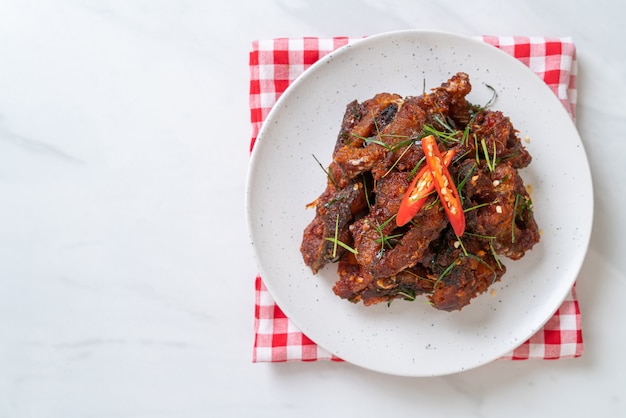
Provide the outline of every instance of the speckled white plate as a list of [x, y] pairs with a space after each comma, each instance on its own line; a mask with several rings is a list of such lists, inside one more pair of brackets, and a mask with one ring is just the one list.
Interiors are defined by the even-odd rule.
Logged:
[[[560, 102], [542, 81], [525, 66], [505, 53], [480, 41], [452, 34], [416, 31], [403, 31], [373, 36], [344, 47], [321, 59], [292, 84], [279, 100], [267, 118], [254, 149], [247, 183], [246, 200], [249, 229], [260, 273], [279, 306], [306, 335], [332, 353], [351, 363], [373, 370], [396, 375], [429, 376], [449, 374], [477, 367], [505, 355], [537, 331], [557, 309], [576, 279], [588, 246], [593, 211], [592, 186], [587, 159], [577, 130]], [[404, 96], [421, 94], [424, 85], [433, 88], [460, 70], [468, 73], [473, 86], [469, 100], [484, 105], [492, 95], [483, 83], [493, 86], [499, 94], [493, 107], [510, 116], [521, 137], [529, 136], [531, 140], [527, 147], [535, 159], [522, 174], [527, 184], [531, 184], [536, 218], [543, 233], [541, 242], [520, 261], [503, 260], [509, 269], [500, 283], [459, 312], [450, 313], [438, 311], [426, 304], [423, 296], [414, 302], [396, 301], [389, 307], [385, 304], [366, 308], [361, 304], [352, 304], [335, 296], [331, 289], [336, 279], [336, 265], [330, 265], [314, 276], [304, 264], [299, 249], [304, 228], [314, 216], [314, 211], [305, 209], [305, 204], [315, 199], [325, 188], [325, 176], [312, 156], [316, 156], [324, 165], [329, 163], [346, 104], [355, 99], [362, 101], [380, 92], [393, 92]]]

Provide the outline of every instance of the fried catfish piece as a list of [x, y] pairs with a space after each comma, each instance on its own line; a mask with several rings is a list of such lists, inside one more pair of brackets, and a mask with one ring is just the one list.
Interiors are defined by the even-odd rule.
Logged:
[[392, 248], [385, 250], [379, 260], [372, 267], [372, 275], [376, 278], [382, 278], [396, 275], [403, 270], [414, 266], [424, 258], [428, 251], [431, 243], [439, 238], [442, 231], [449, 223], [440, 203], [433, 204], [434, 195], [417, 214], [414, 218], [414, 223], [409, 224], [408, 230], [402, 236], [397, 244]]
[[403, 100], [398, 94], [381, 93], [376, 95], [371, 99], [365, 101], [360, 105], [355, 102], [350, 103], [346, 109], [333, 154], [333, 162], [337, 165], [335, 179], [342, 187], [347, 181], [372, 168], [378, 162], [386, 155], [385, 147], [372, 142], [366, 142], [365, 139], [377, 134], [387, 126], [394, 118]]
[[499, 164], [494, 172], [492, 177], [498, 186], [494, 187], [497, 203], [493, 205], [489, 205], [478, 209], [476, 230], [478, 233], [495, 237], [493, 245], [496, 252], [514, 260], [522, 258], [526, 251], [530, 250], [540, 239], [538, 227], [535, 221], [532, 209], [532, 203], [522, 179], [516, 170], [505, 164]]
[[371, 274], [374, 267], [379, 261], [385, 243], [383, 237], [390, 236], [396, 226], [392, 219], [398, 211], [400, 204], [408, 186], [408, 174], [394, 171], [377, 181], [374, 191], [375, 195], [375, 201], [367, 215], [353, 223], [350, 230], [354, 238], [354, 247], [357, 252], [356, 259], [363, 268], [363, 272], [367, 281], [371, 280]]
[[[464, 126], [470, 118], [469, 105], [465, 97], [471, 90], [470, 78], [464, 73], [457, 73], [439, 87], [432, 89], [432, 93], [426, 93], [419, 96], [410, 96], [405, 99], [396, 116], [384, 129], [379, 136], [388, 146], [390, 150], [372, 169], [372, 173], [375, 179], [385, 175], [392, 166], [401, 171], [412, 170], [420, 161], [424, 155], [421, 147], [415, 142], [419, 137], [425, 125], [429, 124], [439, 129], [446, 130], [439, 122], [444, 121], [455, 126]], [[409, 139], [414, 139], [414, 143], [407, 147], [396, 147], [401, 143], [405, 142]]]
[[[523, 181], [517, 170], [509, 165], [501, 163], [497, 165], [492, 172], [484, 165], [475, 169], [465, 187], [466, 198], [471, 199], [473, 205], [480, 206], [474, 211], [475, 220], [472, 228], [476, 234], [493, 237], [493, 247], [497, 254], [516, 260], [521, 258], [540, 240], [539, 231], [532, 209], [532, 203]], [[466, 169], [470, 162], [465, 162]]]
[[398, 94], [381, 93], [361, 103], [355, 100], [349, 103], [346, 107], [333, 153], [333, 155], [344, 146], [349, 146], [358, 147], [363, 146], [363, 139], [369, 137], [377, 131], [381, 130], [392, 121], [399, 108], [402, 104], [402, 99]]
[[[409, 97], [403, 102], [394, 118], [382, 129], [378, 132], [377, 139], [384, 143], [387, 147], [381, 147], [385, 152], [384, 157], [378, 161], [372, 168], [372, 174], [375, 180], [385, 176], [392, 166], [397, 166], [401, 161], [408, 170], [412, 169], [419, 159], [423, 157], [423, 152], [420, 147], [411, 145], [411, 140], [415, 140], [421, 132], [426, 121], [426, 113], [419, 105], [419, 100], [415, 97]], [[398, 170], [403, 170], [399, 166]]]
[[356, 216], [367, 207], [367, 199], [363, 182], [360, 178], [353, 181], [341, 190], [337, 190], [333, 184], [329, 182], [325, 190], [319, 198], [311, 204], [316, 206], [316, 215], [304, 230], [303, 237], [300, 250], [306, 265], [310, 267], [314, 274], [327, 263], [338, 259], [345, 251], [341, 246], [337, 246], [325, 238], [334, 238], [337, 234], [337, 239], [349, 245], [352, 241], [352, 237], [349, 231], [349, 226]]
[[377, 130], [383, 129], [387, 124], [391, 122], [403, 100], [400, 95], [388, 93], [380, 93], [360, 104], [355, 100], [348, 104], [345, 111], [337, 141], [335, 151], [345, 146], [350, 146], [355, 148], [363, 146], [363, 139], [369, 137]]
[[414, 266], [406, 269], [398, 273], [395, 277], [395, 282], [397, 285], [397, 292], [399, 291], [405, 293], [395, 297], [401, 297], [406, 298], [406, 295], [415, 296], [427, 293], [432, 293], [434, 288], [435, 280], [424, 265], [420, 264]]
[[367, 306], [383, 302], [388, 302], [394, 299], [404, 299], [411, 300], [417, 296], [432, 292], [435, 281], [422, 265], [418, 264], [402, 271], [394, 276], [374, 280], [366, 283], [363, 279], [361, 268], [353, 254], [348, 254], [338, 262], [339, 278], [333, 287], [333, 291], [337, 296], [355, 303], [360, 302]]
[[358, 255], [348, 254], [339, 261], [338, 269], [339, 279], [332, 290], [340, 297], [354, 301], [362, 301], [367, 305], [400, 297], [404, 297], [408, 294], [420, 294], [432, 288], [432, 281], [429, 286], [423, 282], [424, 273], [421, 280], [416, 280], [416, 269], [420, 269], [419, 262], [423, 260], [428, 253], [430, 244], [448, 224], [439, 203], [419, 212], [417, 224], [410, 226], [399, 242], [392, 246], [384, 237], [394, 236], [395, 222], [380, 223], [373, 218], [359, 220], [350, 228], [355, 237], [355, 247]]
[[433, 276], [436, 280], [433, 291], [429, 298], [432, 306], [439, 310], [452, 311], [459, 310], [469, 304], [474, 297], [487, 290], [489, 286], [500, 279], [506, 270], [505, 266], [492, 255], [489, 246], [489, 240], [467, 235], [463, 239], [463, 248], [454, 244], [458, 238], [449, 230], [443, 241], [445, 248], [438, 252], [431, 264], [433, 268]]
[[428, 123], [437, 126], [441, 127], [439, 119], [443, 118], [455, 124], [462, 126], [468, 123], [470, 119], [469, 104], [466, 99], [472, 88], [469, 77], [466, 73], [460, 72], [453, 76], [439, 87], [432, 89], [432, 93], [425, 93], [418, 98], [421, 107], [426, 113]]
[[[478, 114], [470, 127], [470, 134], [485, 141], [485, 147], [492, 156], [495, 148], [497, 158], [504, 161], [514, 168], [523, 168], [530, 164], [532, 157], [522, 144], [513, 125], [508, 117], [504, 116], [502, 112], [496, 111], [484, 110]], [[482, 144], [472, 144], [471, 140], [469, 144], [479, 148], [478, 152], [484, 152], [482, 148]]]
[[338, 275], [338, 279], [333, 287], [333, 292], [340, 297], [355, 302], [360, 301], [359, 293], [365, 289], [371, 282], [371, 280], [366, 280], [361, 271], [361, 267], [353, 253], [347, 253], [339, 260], [337, 269]]

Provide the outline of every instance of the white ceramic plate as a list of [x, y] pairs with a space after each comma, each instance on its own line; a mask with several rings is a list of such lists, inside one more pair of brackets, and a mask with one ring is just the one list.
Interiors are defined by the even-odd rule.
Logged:
[[[373, 370], [396, 375], [429, 376], [449, 374], [477, 367], [505, 355], [540, 329], [560, 305], [576, 278], [585, 255], [590, 237], [593, 206], [591, 177], [585, 153], [577, 130], [559, 100], [539, 78], [525, 66], [505, 53], [480, 41], [446, 33], [413, 31], [402, 31], [373, 36], [344, 47], [317, 62], [290, 86], [268, 116], [253, 151], [246, 192], [247, 214], [250, 234], [261, 276], [280, 307], [307, 336], [332, 353], [351, 363]], [[414, 302], [396, 301], [389, 307], [385, 304], [369, 307], [342, 300], [333, 294], [332, 286], [336, 280], [336, 265], [329, 265], [315, 276], [303, 262], [299, 249], [304, 228], [313, 218], [315, 210], [305, 209], [305, 204], [314, 200], [324, 190], [326, 178], [314, 159], [313, 154], [325, 165], [329, 163], [346, 104], [355, 99], [362, 101], [380, 92], [393, 92], [404, 96], [422, 94], [424, 83], [429, 88], [437, 86], [459, 70], [468, 73], [473, 86], [469, 101], [484, 105], [492, 95], [485, 83], [496, 88], [499, 97], [493, 107], [509, 116], [522, 137], [529, 136], [532, 140], [526, 145], [533, 157], [533, 162], [522, 174], [527, 184], [531, 184], [536, 219], [543, 233], [540, 243], [520, 261], [504, 260], [508, 270], [501, 282], [491, 287], [496, 292], [482, 294], [461, 311], [450, 313], [438, 311], [427, 305], [423, 296]]]

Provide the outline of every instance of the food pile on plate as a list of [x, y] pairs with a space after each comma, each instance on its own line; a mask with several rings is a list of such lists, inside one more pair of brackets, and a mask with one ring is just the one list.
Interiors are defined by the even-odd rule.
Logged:
[[518, 260], [540, 240], [539, 230], [534, 218], [531, 199], [518, 170], [532, 161], [508, 117], [487, 105], [479, 106], [466, 101], [472, 85], [467, 74], [458, 72], [442, 85], [420, 95], [404, 97], [397, 94], [380, 93], [361, 103], [354, 101], [347, 105], [330, 163], [324, 170], [327, 177], [326, 190], [309, 206], [315, 208], [315, 217], [304, 231], [301, 250], [304, 261], [315, 274], [328, 263], [337, 263], [338, 279], [333, 287], [334, 293], [344, 299], [369, 305], [396, 299], [414, 300], [424, 293], [433, 307], [448, 311], [460, 310], [502, 277], [506, 270], [502, 257]]

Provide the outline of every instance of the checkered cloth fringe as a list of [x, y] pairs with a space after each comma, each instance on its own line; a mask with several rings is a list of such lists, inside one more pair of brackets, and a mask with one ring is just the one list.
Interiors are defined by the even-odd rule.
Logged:
[[[252, 129], [251, 150], [254, 145], [261, 126], [273, 105], [293, 80], [320, 58], [338, 48], [356, 40], [345, 37], [321, 38], [308, 37], [293, 39], [284, 38], [254, 41], [250, 57], [250, 105]], [[576, 80], [576, 57], [575, 46], [570, 38], [483, 36], [481, 40], [503, 50], [521, 61], [536, 73], [554, 92], [574, 119], [577, 99]], [[255, 334], [253, 354], [253, 362], [315, 361], [320, 360], [343, 361], [316, 344], [295, 327], [276, 304], [261, 278], [257, 276], [255, 282]], [[561, 306], [549, 321], [536, 334], [502, 358], [515, 360], [576, 358], [583, 354], [583, 343], [579, 304], [574, 285]]]

